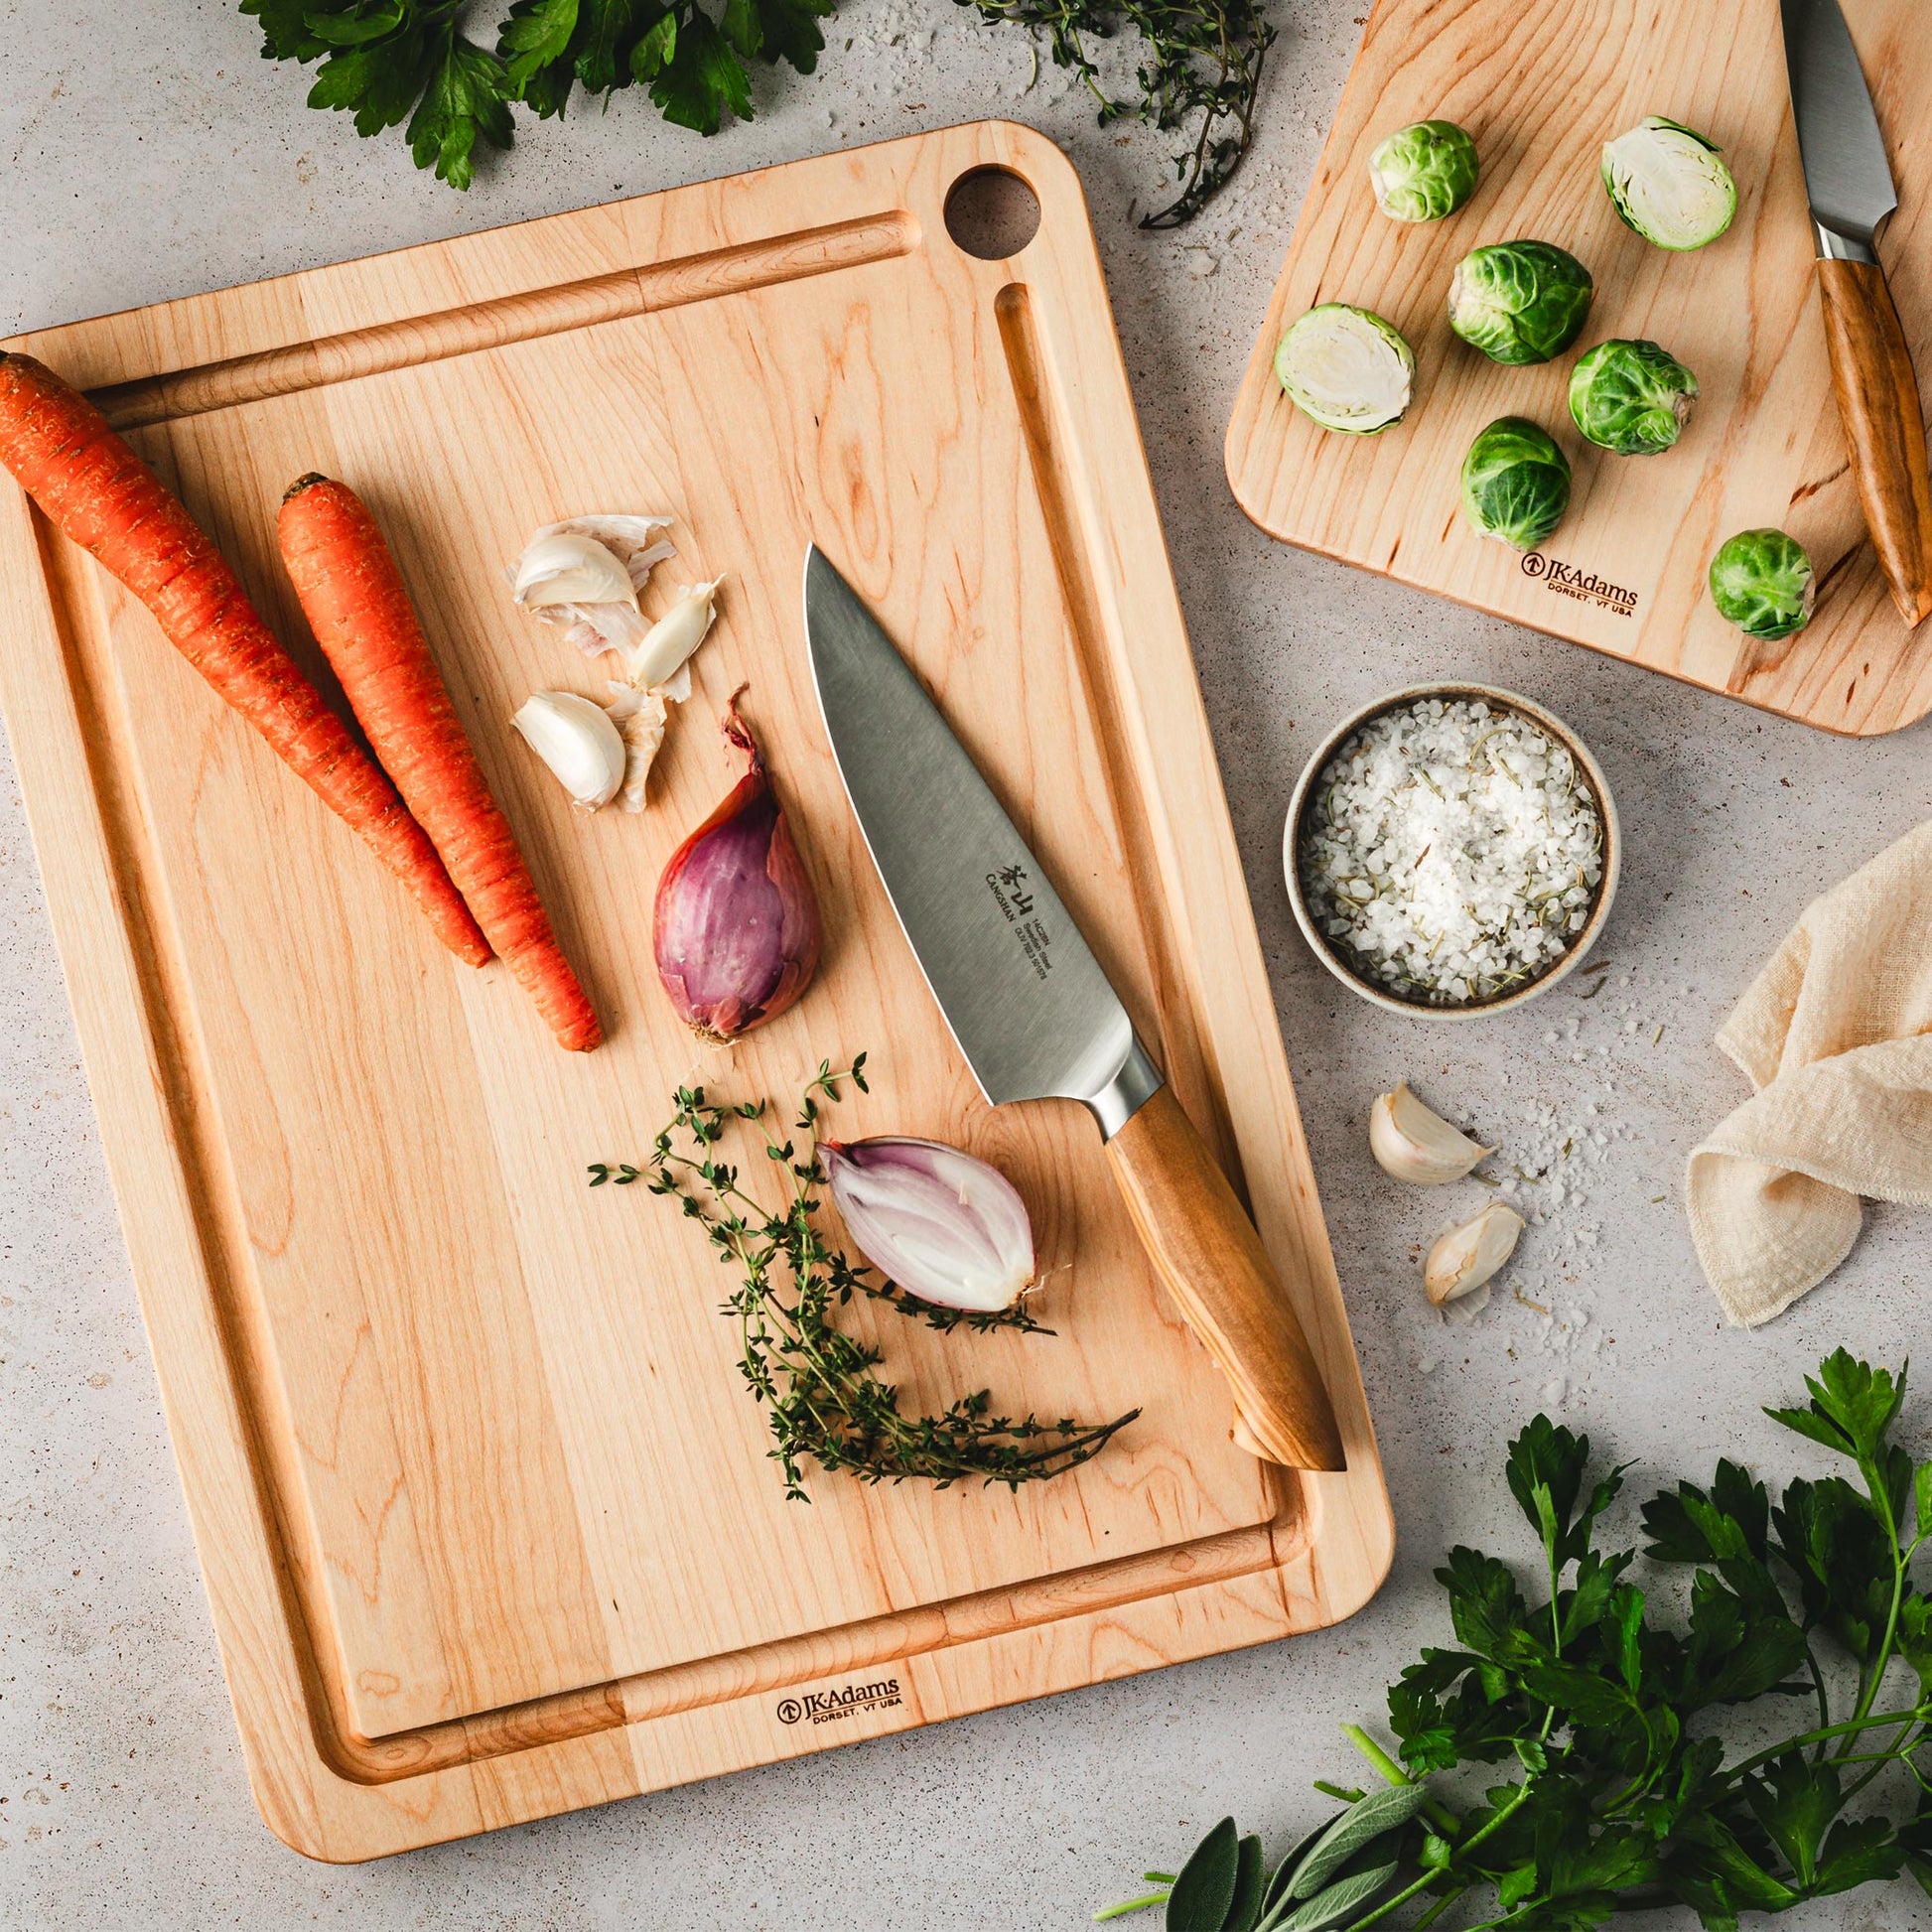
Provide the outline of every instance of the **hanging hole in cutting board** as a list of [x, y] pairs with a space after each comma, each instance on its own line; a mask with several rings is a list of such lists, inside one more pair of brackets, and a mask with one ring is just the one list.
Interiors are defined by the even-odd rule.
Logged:
[[944, 222], [952, 241], [965, 252], [984, 261], [1004, 261], [1018, 254], [1030, 244], [1040, 226], [1040, 206], [1031, 186], [1018, 174], [1004, 167], [989, 164], [966, 173], [952, 187], [945, 202]]

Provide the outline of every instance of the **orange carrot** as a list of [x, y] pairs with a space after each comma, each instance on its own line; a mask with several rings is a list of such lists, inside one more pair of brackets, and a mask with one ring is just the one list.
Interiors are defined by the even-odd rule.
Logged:
[[490, 949], [422, 828], [263, 621], [212, 541], [89, 401], [32, 356], [0, 351], [0, 460], [63, 535], [86, 550], [148, 607], [166, 634], [209, 684], [313, 790], [356, 832], [412, 893], [444, 943], [469, 964], [482, 966]]
[[589, 1051], [603, 1037], [594, 1012], [554, 936], [510, 828], [494, 800], [441, 678], [396, 564], [367, 508], [347, 485], [314, 475], [299, 480], [286, 493], [278, 521], [281, 551], [304, 612], [377, 757], [437, 849], [487, 936], [565, 1047]]

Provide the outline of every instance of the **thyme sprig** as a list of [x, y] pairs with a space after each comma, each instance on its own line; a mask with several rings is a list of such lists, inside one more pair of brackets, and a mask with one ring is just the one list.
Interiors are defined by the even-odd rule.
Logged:
[[[960, 1324], [1049, 1332], [1022, 1311], [987, 1313], [934, 1309], [912, 1299], [825, 1243], [814, 1222], [826, 1178], [819, 1158], [821, 1110], [839, 1100], [842, 1081], [867, 1091], [862, 1053], [840, 1071], [824, 1060], [804, 1087], [792, 1133], [779, 1139], [766, 1124], [766, 1101], [714, 1102], [703, 1087], [678, 1087], [673, 1119], [657, 1137], [645, 1165], [598, 1162], [590, 1167], [590, 1186], [644, 1181], [651, 1193], [675, 1198], [742, 1282], [722, 1308], [739, 1322], [742, 1374], [755, 1400], [764, 1407], [788, 1499], [807, 1501], [804, 1461], [871, 1482], [923, 1478], [942, 1488], [967, 1478], [1009, 1485], [1059, 1475], [1092, 1457], [1139, 1410], [1099, 1425], [997, 1414], [989, 1389], [959, 1398], [937, 1416], [905, 1417], [897, 1390], [879, 1373], [883, 1352], [833, 1326], [831, 1314], [861, 1293], [945, 1331]], [[759, 1128], [767, 1162], [784, 1175], [784, 1199], [774, 1212], [759, 1199], [720, 1150], [734, 1123]]]
[[[1144, 230], [1183, 226], [1232, 178], [1249, 149], [1265, 57], [1277, 34], [1260, 0], [960, 0], [989, 20], [1016, 23], [1045, 35], [1055, 65], [1072, 71], [1094, 97], [1101, 126], [1129, 117], [1167, 133], [1183, 127], [1198, 114], [1193, 142], [1173, 160], [1182, 190], [1173, 202], [1141, 219]], [[1145, 51], [1137, 71], [1139, 98], [1121, 98], [1106, 91], [1089, 43], [1112, 38], [1124, 28], [1138, 35]]]

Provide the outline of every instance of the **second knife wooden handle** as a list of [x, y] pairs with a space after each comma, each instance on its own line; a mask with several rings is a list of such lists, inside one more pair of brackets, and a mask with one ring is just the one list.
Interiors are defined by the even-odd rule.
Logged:
[[1302, 1326], [1256, 1231], [1216, 1161], [1169, 1087], [1163, 1086], [1106, 1143], [1114, 1171], [1144, 1246], [1177, 1305], [1233, 1387], [1238, 1421], [1236, 1441], [1266, 1458], [1295, 1468], [1335, 1471], [1347, 1466], [1335, 1415]]
[[1864, 517], [1885, 579], [1907, 623], [1914, 627], [1932, 613], [1932, 480], [1928, 479], [1927, 439], [1919, 391], [1906, 340], [1880, 265], [1870, 262], [1826, 258], [1817, 263], [1834, 384]]

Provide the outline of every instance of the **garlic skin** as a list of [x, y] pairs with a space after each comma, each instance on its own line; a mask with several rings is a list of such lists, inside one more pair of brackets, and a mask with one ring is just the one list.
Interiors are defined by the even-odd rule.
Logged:
[[716, 618], [716, 593], [725, 580], [722, 573], [718, 578], [681, 589], [677, 603], [650, 627], [635, 649], [625, 651], [627, 678], [636, 689], [645, 690], [663, 686], [685, 663], [703, 641]]
[[608, 650], [634, 651], [652, 627], [638, 609], [638, 594], [656, 564], [675, 554], [674, 546], [660, 538], [672, 521], [667, 516], [603, 513], [548, 524], [534, 533], [508, 575], [518, 605], [540, 621], [566, 627], [568, 639], [593, 658]]
[[1025, 1202], [1006, 1176], [988, 1164], [944, 1144], [912, 1138], [881, 1137], [845, 1145], [824, 1141], [818, 1151], [830, 1193], [858, 1249], [900, 1291], [936, 1306], [976, 1312], [999, 1312], [1012, 1309], [1035, 1280], [1034, 1236]]
[[1471, 1220], [1444, 1233], [1431, 1248], [1424, 1267], [1425, 1290], [1431, 1303], [1440, 1309], [1485, 1285], [1508, 1260], [1525, 1225], [1523, 1218], [1503, 1202], [1492, 1202]]
[[533, 694], [509, 721], [570, 794], [575, 806], [593, 812], [613, 798], [625, 778], [627, 750], [612, 715], [592, 701], [568, 692], [546, 691]]
[[1372, 1106], [1369, 1122], [1369, 1148], [1378, 1165], [1395, 1179], [1418, 1185], [1441, 1185], [1462, 1177], [1494, 1151], [1460, 1133], [1415, 1096], [1404, 1080], [1393, 1091], [1379, 1096]]

